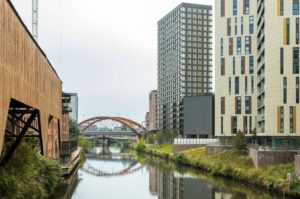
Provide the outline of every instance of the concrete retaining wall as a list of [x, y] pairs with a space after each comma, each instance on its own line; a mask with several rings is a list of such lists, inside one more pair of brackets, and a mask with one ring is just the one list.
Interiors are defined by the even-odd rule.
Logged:
[[251, 157], [256, 168], [263, 168], [271, 164], [276, 164], [292, 162], [297, 154], [297, 151], [260, 151], [256, 149], [250, 148], [249, 149], [249, 156]]
[[198, 148], [203, 146], [205, 145], [197, 144], [193, 144], [187, 145], [189, 144], [182, 145], [178, 145], [174, 144], [173, 147], [173, 151], [174, 153], [182, 151], [191, 149], [196, 148]]
[[226, 145], [207, 145], [206, 148], [206, 155], [209, 155], [221, 152], [228, 149], [230, 149], [234, 146]]

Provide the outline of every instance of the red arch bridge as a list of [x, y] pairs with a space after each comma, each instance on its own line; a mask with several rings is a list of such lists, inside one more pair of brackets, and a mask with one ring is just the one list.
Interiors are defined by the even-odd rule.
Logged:
[[91, 139], [105, 137], [111, 139], [115, 139], [119, 140], [137, 138], [135, 137], [140, 137], [147, 134], [148, 132], [146, 128], [142, 125], [139, 123], [127, 118], [114, 116], [100, 116], [96, 117], [90, 118], [79, 123], [78, 125], [81, 130], [83, 135], [88, 139]]

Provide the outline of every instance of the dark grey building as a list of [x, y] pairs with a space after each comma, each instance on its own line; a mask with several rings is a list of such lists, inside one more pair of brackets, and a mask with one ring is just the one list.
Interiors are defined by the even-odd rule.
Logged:
[[186, 3], [182, 3], [158, 21], [158, 108], [158, 121], [159, 129], [163, 131], [174, 131], [179, 132], [180, 128], [180, 106], [184, 96], [196, 96], [212, 92], [212, 7], [207, 5], [203, 5]]
[[182, 118], [182, 132], [184, 137], [191, 138], [210, 138], [214, 136], [214, 95], [201, 95], [203, 96], [186, 97], [185, 96], [183, 100], [182, 111], [183, 109]]

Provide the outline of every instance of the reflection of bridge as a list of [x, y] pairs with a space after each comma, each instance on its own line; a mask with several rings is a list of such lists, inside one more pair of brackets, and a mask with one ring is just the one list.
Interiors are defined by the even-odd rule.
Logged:
[[[98, 117], [94, 117], [86, 120], [78, 124], [78, 125], [81, 129], [83, 134], [86, 138], [98, 138], [105, 135], [107, 139], [111, 138], [111, 139], [115, 138], [126, 137], [139, 137], [144, 135], [147, 133], [147, 129], [142, 125], [130, 119], [122, 117], [121, 117], [99, 116]], [[109, 138], [106, 136], [111, 136]]]

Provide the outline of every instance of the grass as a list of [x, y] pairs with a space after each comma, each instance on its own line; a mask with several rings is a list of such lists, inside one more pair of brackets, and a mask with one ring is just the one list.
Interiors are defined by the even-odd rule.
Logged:
[[227, 150], [213, 155], [206, 155], [206, 151], [205, 147], [197, 148], [175, 153], [173, 153], [171, 144], [166, 144], [162, 145], [146, 145], [143, 152], [155, 155], [163, 158], [172, 160], [179, 164], [190, 166], [207, 171], [213, 175], [226, 177], [247, 182], [254, 184], [259, 185], [271, 190], [276, 190], [283, 191], [292, 195], [300, 196], [300, 184], [298, 180], [294, 179], [290, 181], [287, 180], [287, 173], [294, 173], [294, 163], [271, 165], [263, 169], [255, 168], [251, 159], [248, 155], [243, 155], [238, 151], [234, 149]]

